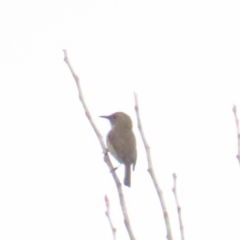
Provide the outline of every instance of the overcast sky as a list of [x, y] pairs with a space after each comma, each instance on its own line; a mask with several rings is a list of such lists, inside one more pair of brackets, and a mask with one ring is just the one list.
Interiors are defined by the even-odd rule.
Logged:
[[[137, 128], [134, 104], [133, 91], [138, 94], [143, 127], [151, 150], [155, 171], [167, 203], [174, 239], [180, 239], [176, 210], [172, 190], [172, 173], [176, 172], [178, 179], [178, 195], [182, 210], [186, 239], [203, 240], [220, 239], [240, 240], [240, 168], [237, 159], [237, 134], [232, 108], [233, 103], [238, 106], [240, 115], [240, 5], [238, 0], [169, 0], [149, 1], [117, 0], [41, 1], [1, 1], [0, 6], [0, 113], [0, 240], [22, 239], [27, 240], [100, 239], [111, 240], [112, 236], [105, 214], [104, 194], [109, 197], [114, 225], [117, 229], [117, 239], [128, 239], [114, 182], [104, 161], [100, 145], [86, 117], [78, 97], [76, 85], [63, 59], [63, 49], [67, 49], [70, 60], [80, 78], [85, 98], [94, 120], [104, 138], [110, 128], [109, 122], [98, 117], [120, 111], [125, 112], [132, 117], [138, 148], [138, 157], [135, 171], [132, 175], [132, 188], [123, 186], [132, 226], [136, 239], [166, 239], [166, 231], [159, 202], [147, 170], [146, 154]], [[116, 172], [123, 182], [123, 165]], [[114, 166], [118, 166], [117, 162], [113, 159]]]

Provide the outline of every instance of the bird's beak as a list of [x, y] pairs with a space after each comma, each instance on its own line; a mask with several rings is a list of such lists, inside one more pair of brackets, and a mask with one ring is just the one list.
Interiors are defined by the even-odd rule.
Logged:
[[98, 117], [109, 119], [111, 117], [109, 116], [100, 116]]

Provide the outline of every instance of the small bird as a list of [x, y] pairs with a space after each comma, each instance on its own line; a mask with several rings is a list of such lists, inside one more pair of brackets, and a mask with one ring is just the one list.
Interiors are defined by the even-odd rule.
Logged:
[[135, 136], [132, 130], [132, 121], [130, 117], [126, 114], [122, 112], [116, 112], [111, 115], [107, 116], [100, 116], [106, 118], [110, 121], [111, 125], [111, 129], [107, 136], [107, 147], [109, 152], [121, 163], [125, 164], [125, 171], [124, 184], [129, 187], [131, 186], [131, 165], [133, 165], [133, 171], [135, 168], [137, 156], [136, 145], [136, 141]]

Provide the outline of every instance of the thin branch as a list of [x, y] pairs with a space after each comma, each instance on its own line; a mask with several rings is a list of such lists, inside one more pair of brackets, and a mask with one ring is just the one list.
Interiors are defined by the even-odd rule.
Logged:
[[136, 93], [134, 93], [135, 103], [135, 108], [137, 119], [139, 131], [145, 147], [148, 163], [148, 171], [151, 177], [158, 195], [161, 205], [163, 212], [165, 222], [167, 233], [167, 239], [169, 240], [173, 240], [170, 222], [169, 217], [164, 199], [162, 190], [161, 189], [158, 183], [155, 175], [151, 158], [150, 148], [147, 142], [146, 138], [144, 134], [140, 117], [138, 101], [138, 98]]
[[131, 227], [127, 209], [122, 189], [122, 186], [117, 176], [115, 171], [112, 171], [113, 167], [108, 154], [102, 137], [93, 120], [84, 98], [80, 83], [80, 79], [79, 78], [74, 71], [70, 63], [66, 50], [63, 50], [64, 54], [64, 60], [66, 63], [69, 69], [72, 74], [77, 86], [79, 95], [79, 98], [85, 111], [85, 113], [90, 123], [98, 138], [104, 154], [104, 160], [108, 166], [115, 182], [117, 189], [121, 207], [124, 219], [124, 223], [128, 233], [131, 240], [135, 240], [135, 238]]
[[237, 113], [237, 109], [236, 105], [233, 105], [233, 109], [232, 109], [234, 114], [236, 125], [237, 131], [238, 147], [238, 152], [237, 156], [236, 156], [239, 162], [240, 165], [240, 134], [239, 121]]
[[176, 204], [177, 208], [179, 223], [180, 230], [181, 234], [181, 238], [182, 240], [186, 239], [184, 237], [184, 229], [182, 219], [181, 211], [181, 207], [180, 207], [177, 195], [177, 193], [176, 184], [177, 176], [174, 172], [173, 175], [173, 186], [172, 190], [174, 194]]
[[108, 219], [110, 226], [110, 227], [112, 231], [113, 236], [113, 240], [116, 240], [116, 233], [117, 229], [113, 226], [113, 224], [110, 213], [110, 205], [109, 200], [106, 194], [105, 197], [106, 211], [105, 213]]

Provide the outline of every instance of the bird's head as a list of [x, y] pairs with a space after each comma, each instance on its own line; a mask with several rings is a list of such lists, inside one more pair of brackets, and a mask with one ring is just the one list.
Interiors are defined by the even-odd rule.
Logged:
[[118, 112], [114, 113], [108, 116], [101, 116], [99, 117], [106, 118], [110, 121], [112, 128], [115, 127], [119, 127], [130, 128], [131, 130], [132, 126], [132, 121], [130, 117], [126, 114], [122, 112]]

